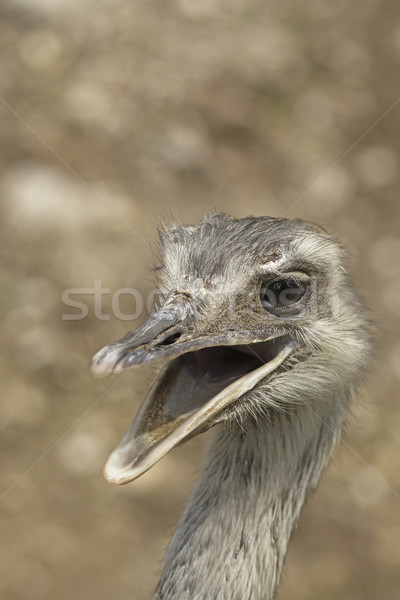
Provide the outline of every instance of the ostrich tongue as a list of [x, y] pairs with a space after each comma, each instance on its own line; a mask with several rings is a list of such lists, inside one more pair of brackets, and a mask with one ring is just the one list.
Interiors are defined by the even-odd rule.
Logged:
[[253, 345], [257, 347], [257, 353], [249, 352], [248, 347], [212, 347], [184, 354], [168, 362], [161, 370], [148, 395], [138, 413], [121, 442], [108, 459], [104, 472], [107, 479], [112, 483], [123, 484], [133, 480], [148, 470], [173, 447], [191, 437], [210, 428], [214, 423], [214, 419], [221, 411], [254, 387], [280, 365], [293, 350], [290, 344], [275, 344], [273, 357], [266, 343]]

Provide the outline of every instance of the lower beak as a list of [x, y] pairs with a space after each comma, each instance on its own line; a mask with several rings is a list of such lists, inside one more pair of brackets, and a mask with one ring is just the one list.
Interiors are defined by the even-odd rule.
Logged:
[[198, 397], [188, 402], [179, 387], [180, 374], [176, 374], [177, 364], [163, 369], [130, 427], [119, 445], [109, 457], [104, 470], [105, 477], [112, 483], [121, 484], [127, 483], [135, 479], [151, 468], [161, 458], [174, 447], [189, 438], [210, 428], [213, 424], [213, 418], [234, 402], [252, 389], [283, 363], [293, 349], [290, 345], [285, 345], [272, 360], [223, 388], [221, 391], [198, 406]]

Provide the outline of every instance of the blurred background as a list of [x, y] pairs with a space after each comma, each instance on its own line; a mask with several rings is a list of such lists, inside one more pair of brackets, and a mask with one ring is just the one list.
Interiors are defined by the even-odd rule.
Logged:
[[[183, 223], [196, 223], [216, 209], [238, 215], [296, 216], [316, 221], [341, 238], [353, 256], [353, 273], [377, 323], [377, 361], [347, 429], [345, 440], [306, 507], [289, 552], [277, 600], [395, 600], [400, 586], [400, 402], [400, 245], [399, 228], [400, 102], [399, 74], [400, 62], [400, 8], [397, 0], [318, 1], [200, 0], [2, 0], [0, 7], [0, 80], [1, 308], [2, 312], [0, 434], [1, 469], [0, 508], [0, 596], [6, 600], [149, 599], [159, 576], [164, 549], [196, 476], [207, 438], [203, 435], [173, 452], [137, 482], [121, 488], [110, 485], [102, 477], [102, 464], [124, 433], [151, 382], [151, 371], [134, 372], [122, 379], [92, 380], [87, 363], [96, 350], [139, 324], [144, 315], [128, 322], [113, 316], [112, 299], [117, 289], [134, 287], [146, 296], [153, 290], [148, 268], [153, 262], [157, 222], [174, 217]], [[88, 315], [82, 320], [65, 320], [80, 310], [63, 304], [62, 293], [69, 288], [87, 288], [73, 294], [73, 300], [87, 303]], [[134, 297], [122, 295], [119, 304], [121, 313], [136, 313]], [[100, 310], [89, 291], [97, 280], [104, 289]]]

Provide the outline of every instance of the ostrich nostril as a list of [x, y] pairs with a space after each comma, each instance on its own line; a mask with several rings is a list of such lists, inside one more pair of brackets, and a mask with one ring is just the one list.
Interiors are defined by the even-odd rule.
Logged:
[[174, 343], [181, 337], [181, 333], [177, 332], [167, 337], [156, 346], [165, 346], [170, 345]]

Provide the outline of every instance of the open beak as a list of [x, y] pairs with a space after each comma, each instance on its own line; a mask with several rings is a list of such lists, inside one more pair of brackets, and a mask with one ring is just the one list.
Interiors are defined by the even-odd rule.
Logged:
[[293, 345], [285, 336], [275, 337], [254, 343], [254, 334], [241, 332], [234, 334], [230, 332], [210, 336], [197, 325], [189, 299], [179, 295], [168, 302], [142, 325], [121, 339], [101, 349], [92, 359], [91, 367], [93, 375], [100, 377], [144, 364], [165, 362], [136, 417], [119, 445], [110, 456], [105, 467], [105, 476], [110, 482], [123, 484], [133, 480], [149, 469], [172, 448], [186, 439], [211, 427], [222, 411], [252, 389], [281, 365], [293, 350]]

